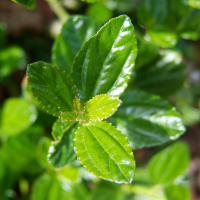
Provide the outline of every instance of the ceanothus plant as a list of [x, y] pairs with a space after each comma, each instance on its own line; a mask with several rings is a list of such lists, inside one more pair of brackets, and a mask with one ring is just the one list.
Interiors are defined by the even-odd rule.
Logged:
[[[57, 167], [61, 167], [72, 161], [77, 157], [85, 168], [90, 172], [101, 178], [119, 183], [132, 183], [135, 167], [135, 163], [132, 149], [159, 145], [178, 138], [185, 130], [181, 120], [180, 116], [174, 107], [165, 100], [156, 95], [151, 95], [143, 91], [136, 91], [138, 90], [124, 92], [127, 86], [133, 70], [137, 53], [137, 42], [135, 36], [134, 28], [129, 17], [124, 15], [112, 19], [106, 24], [96, 33], [96, 24], [90, 19], [83, 16], [78, 16], [70, 17], [64, 25], [54, 44], [52, 51], [53, 65], [42, 62], [38, 62], [28, 65], [27, 74], [28, 80], [32, 93], [44, 110], [58, 118], [54, 124], [52, 130], [52, 135], [55, 141], [50, 145], [48, 156], [48, 162]], [[109, 118], [109, 123], [105, 120]]]

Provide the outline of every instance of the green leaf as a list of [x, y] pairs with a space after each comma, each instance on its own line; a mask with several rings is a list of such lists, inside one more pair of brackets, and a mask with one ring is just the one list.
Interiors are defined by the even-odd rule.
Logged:
[[162, 31], [163, 32], [159, 31], [154, 31], [150, 30], [152, 31], [147, 31], [145, 37], [146, 40], [150, 42], [156, 46], [163, 48], [171, 48], [175, 46], [177, 44], [178, 38], [177, 34], [172, 32]]
[[154, 146], [163, 144], [171, 140], [174, 140], [184, 133], [185, 129], [179, 114], [176, 110], [168, 101], [163, 99], [156, 95], [152, 95], [142, 91], [134, 90], [136, 91], [128, 91], [124, 93], [121, 97], [123, 102], [114, 116], [115, 122], [118, 129], [123, 132], [127, 136], [132, 148], [141, 148]]
[[3, 145], [3, 149], [4, 149], [6, 153], [5, 154], [6, 160], [12, 170], [24, 172], [32, 174], [36, 173], [36, 174], [41, 172], [42, 168], [41, 167], [38, 163], [36, 157], [36, 151], [38, 142], [41, 136], [43, 130], [41, 127], [37, 126], [33, 126], [21, 134], [14, 137], [9, 137]]
[[135, 70], [134, 78], [132, 84], [135, 87], [148, 92], [164, 96], [168, 96], [172, 94], [182, 87], [184, 81], [186, 76], [185, 71], [186, 66], [185, 65], [182, 61], [182, 59], [180, 53], [173, 51], [167, 50], [169, 51], [164, 51], [161, 55], [160, 59], [150, 64], [139, 68]]
[[186, 144], [182, 142], [177, 142], [172, 145], [166, 148], [159, 152], [151, 158], [148, 164], [149, 170], [149, 172], [152, 178], [156, 184], [167, 184], [171, 183], [179, 176], [183, 174], [186, 170], [188, 166], [189, 162], [189, 152], [188, 148]]
[[0, 23], [0, 50], [3, 46], [4, 48], [5, 43], [6, 45], [7, 37], [7, 28], [6, 24], [2, 23]]
[[65, 24], [64, 24], [60, 33], [56, 39], [52, 50], [52, 57], [53, 65], [54, 65], [65, 70], [69, 74], [70, 74], [73, 63], [74, 58], [85, 42], [93, 36], [96, 32], [96, 26], [92, 19], [89, 18], [84, 16], [80, 16], [76, 16], [70, 17]]
[[62, 139], [64, 133], [68, 130], [69, 130], [69, 128], [75, 123], [71, 122], [65, 122], [65, 121], [63, 122], [59, 117], [53, 125], [52, 130], [52, 135], [55, 140], [61, 140], [61, 137]]
[[34, 95], [43, 107], [47, 112], [56, 116], [60, 116], [61, 112], [68, 112], [73, 111], [73, 101], [75, 97], [77, 94], [74, 84], [70, 77], [66, 73], [66, 72], [61, 69], [58, 68], [44, 62], [37, 62], [32, 64], [28, 65], [27, 74], [28, 79], [28, 83], [30, 84], [33, 95]]
[[118, 200], [122, 200], [124, 199], [122, 194], [122, 190], [120, 190], [120, 186], [114, 183], [102, 180], [97, 184], [95, 189], [91, 192], [89, 200]]
[[10, 136], [14, 136], [19, 134], [23, 131], [30, 127], [35, 121], [37, 117], [38, 114], [36, 109], [34, 105], [26, 101], [25, 99], [21, 98], [10, 98], [5, 101], [5, 102], [2, 109], [1, 116], [0, 129], [1, 127], [2, 134], [7, 134]]
[[23, 5], [30, 9], [34, 9], [36, 5], [35, 0], [12, 0], [12, 1]]
[[200, 0], [182, 0], [183, 3], [190, 6], [194, 8], [196, 8], [200, 9]]
[[67, 179], [61, 176], [56, 176], [56, 174], [43, 174], [42, 176], [37, 179], [33, 185], [33, 189], [31, 197], [31, 200], [65, 200], [67, 199], [72, 200], [70, 199], [77, 200], [86, 199], [86, 192], [87, 191], [83, 190], [83, 185], [78, 183], [75, 185], [69, 183], [71, 182]]
[[61, 119], [64, 121], [75, 121], [77, 119], [78, 115], [76, 112], [62, 112], [61, 115]]
[[98, 95], [94, 97], [85, 104], [84, 110], [87, 116], [90, 120], [102, 120], [107, 118], [114, 114], [119, 106], [120, 106], [121, 100], [120, 101], [117, 97], [113, 97], [112, 95], [105, 94], [101, 94], [103, 95]]
[[73, 67], [73, 71], [72, 75], [78, 91], [80, 95], [81, 100], [86, 101], [90, 100], [93, 97], [100, 94], [110, 94], [115, 96], [119, 96], [125, 89], [129, 80], [133, 69], [137, 51], [136, 39], [134, 33], [134, 28], [129, 17], [122, 15], [122, 16], [112, 19], [104, 26], [100, 29], [98, 33], [86, 42], [75, 58]]
[[167, 197], [167, 200], [190, 200], [191, 198], [190, 190], [189, 186], [181, 185], [182, 184], [177, 185], [173, 184], [174, 185], [170, 185], [165, 188], [165, 193]]
[[67, 131], [65, 130], [61, 130], [65, 133], [62, 133], [62, 138], [58, 141], [54, 141], [49, 148], [48, 157], [48, 162], [56, 167], [61, 167], [65, 165], [69, 162], [73, 160], [75, 157], [76, 156], [74, 150], [74, 140], [73, 142], [75, 131], [78, 129], [79, 125], [77, 124], [75, 124], [71, 126]]
[[125, 136], [111, 125], [109, 123], [101, 121], [96, 122], [91, 122], [85, 125], [80, 127], [76, 132], [75, 137], [75, 147], [77, 156], [85, 168], [89, 171], [95, 175], [107, 180], [114, 181], [120, 183], [130, 183], [133, 179], [133, 177], [135, 166], [134, 158], [129, 144]]
[[0, 77], [5, 77], [9, 75], [15, 71], [15, 70], [19, 69], [24, 69], [26, 65], [26, 55], [22, 48], [17, 46], [12, 46], [10, 47], [5, 49], [0, 52]]
[[80, 101], [76, 96], [73, 102], [73, 106], [74, 110], [75, 110], [79, 111], [81, 107], [81, 102]]

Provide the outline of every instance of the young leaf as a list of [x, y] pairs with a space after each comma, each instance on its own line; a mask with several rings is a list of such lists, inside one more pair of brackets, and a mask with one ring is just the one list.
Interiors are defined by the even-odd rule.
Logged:
[[87, 170], [91, 172], [95, 175], [100, 177], [104, 179], [114, 181], [120, 183], [130, 183], [133, 179], [133, 177], [135, 166], [134, 158], [129, 144], [125, 136], [111, 125], [109, 123], [101, 121], [96, 122], [91, 122], [85, 125], [80, 127], [76, 132], [75, 137], [75, 147], [77, 154], [77, 156]]
[[35, 1], [36, 0], [12, 0], [12, 1], [23, 5], [30, 9], [34, 9], [36, 4]]
[[137, 51], [136, 39], [134, 33], [134, 28], [129, 17], [122, 15], [122, 16], [112, 19], [104, 26], [100, 30], [99, 32], [85, 43], [75, 58], [73, 67], [73, 71], [72, 75], [76, 86], [80, 95], [80, 98], [84, 101], [88, 101], [93, 97], [100, 94], [110, 94], [115, 96], [119, 96], [125, 89], [130, 78], [132, 70], [133, 69]]
[[188, 166], [189, 162], [189, 152], [188, 148], [186, 144], [182, 142], [177, 142], [172, 145], [161, 151], [152, 157], [148, 164], [149, 168], [149, 172], [152, 178], [156, 184], [168, 184], [173, 182], [176, 178], [184, 173]]
[[75, 132], [79, 126], [78, 124], [75, 124], [71, 126], [67, 131], [63, 130], [62, 138], [58, 141], [56, 141], [52, 142], [52, 144], [49, 149], [48, 156], [47, 155], [49, 163], [55, 166], [56, 167], [61, 167], [65, 165], [74, 158], [75, 158], [74, 147], [74, 140], [73, 142]]
[[70, 74], [73, 63], [74, 58], [85, 42], [93, 36], [96, 32], [96, 26], [93, 20], [87, 17], [83, 16], [77, 16], [79, 15], [71, 17], [70, 17], [65, 24], [64, 24], [60, 33], [56, 39], [52, 50], [52, 57], [53, 65], [54, 65], [65, 70], [69, 74]]
[[32, 125], [35, 121], [37, 117], [38, 113], [34, 105], [29, 103], [29, 102], [22, 98], [9, 98], [4, 104], [2, 109], [0, 127], [1, 125], [1, 130], [3, 134], [7, 134], [10, 136], [14, 136], [19, 134], [23, 131], [25, 130]]
[[73, 102], [73, 106], [74, 110], [75, 110], [79, 111], [81, 107], [81, 102], [80, 101], [76, 96]]
[[56, 116], [60, 116], [61, 112], [69, 112], [74, 110], [73, 107], [73, 101], [75, 97], [77, 94], [74, 84], [70, 77], [63, 70], [53, 66], [44, 62], [38, 62], [28, 65], [27, 73], [28, 81], [29, 85], [30, 83], [31, 89], [33, 94], [41, 104], [46, 111]]
[[63, 122], [59, 117], [53, 125], [52, 130], [52, 135], [55, 140], [60, 140], [65, 132], [75, 123], [73, 122], [65, 122], [65, 121]]
[[76, 112], [62, 112], [61, 115], [61, 119], [64, 121], [75, 121], [77, 119], [78, 115]]
[[84, 110], [87, 116], [90, 120], [101, 120], [106, 119], [115, 113], [121, 102], [121, 100], [116, 97], [114, 97], [111, 95], [106, 94], [102, 94], [94, 97], [89, 101], [86, 104], [84, 108]]
[[121, 131], [127, 136], [132, 148], [141, 148], [153, 146], [160, 145], [168, 141], [177, 139], [177, 138], [184, 133], [185, 129], [179, 114], [176, 110], [168, 101], [163, 99], [156, 95], [151, 95], [147, 93], [142, 91], [135, 90], [125, 92], [121, 97], [123, 103], [115, 114], [114, 117], [116, 124], [117, 128]]

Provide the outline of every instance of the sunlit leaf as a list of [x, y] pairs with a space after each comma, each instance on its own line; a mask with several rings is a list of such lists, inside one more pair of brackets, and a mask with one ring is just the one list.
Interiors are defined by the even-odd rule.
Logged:
[[30, 9], [34, 9], [36, 5], [36, 4], [35, 0], [12, 0], [12, 1], [23, 5]]

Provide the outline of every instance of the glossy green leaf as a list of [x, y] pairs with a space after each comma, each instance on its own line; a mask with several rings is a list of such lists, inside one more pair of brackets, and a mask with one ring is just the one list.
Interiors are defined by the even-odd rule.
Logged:
[[97, 184], [95, 189], [91, 192], [89, 199], [90, 200], [119, 200], [123, 200], [122, 190], [121, 192], [119, 185], [118, 185], [114, 183], [102, 180]]
[[121, 131], [127, 136], [132, 148], [141, 148], [153, 146], [160, 145], [171, 140], [174, 140], [184, 133], [185, 129], [181, 119], [180, 115], [172, 105], [168, 101], [163, 99], [156, 95], [152, 95], [147, 93], [143, 91], [134, 90], [125, 92], [121, 97], [123, 103], [119, 108], [115, 115], [114, 115], [117, 128]]
[[61, 69], [58, 68], [44, 62], [37, 62], [32, 64], [28, 65], [27, 74], [28, 79], [28, 83], [30, 84], [33, 95], [34, 95], [43, 107], [47, 112], [56, 116], [60, 116], [61, 112], [68, 112], [73, 111], [73, 101], [77, 93], [72, 80], [71, 80], [70, 76], [67, 75], [66, 72]]
[[129, 17], [122, 15], [122, 16], [112, 19], [105, 25], [101, 28], [97, 34], [87, 41], [77, 55], [74, 61], [73, 70], [72, 75], [78, 91], [82, 100], [87, 101], [93, 97], [100, 94], [110, 94], [115, 96], [119, 96], [125, 89], [129, 80], [134, 66], [137, 50], [136, 39], [134, 33], [134, 28]]
[[26, 55], [22, 48], [17, 46], [10, 46], [10, 47], [5, 49], [5, 50], [0, 51], [0, 77], [5, 77], [9, 75], [13, 72], [18, 69], [24, 69], [26, 65]]
[[65, 133], [62, 133], [62, 138], [58, 141], [54, 141], [49, 148], [48, 157], [48, 162], [56, 167], [61, 167], [65, 165], [69, 162], [73, 160], [76, 156], [74, 150], [74, 140], [73, 142], [75, 131], [78, 129], [79, 125], [77, 124], [72, 125], [67, 131], [65, 130], [61, 130]]
[[74, 58], [85, 42], [93, 36], [96, 32], [96, 26], [92, 19], [89, 18], [84, 16], [80, 16], [76, 16], [70, 17], [65, 24], [64, 24], [60, 33], [56, 39], [54, 45], [53, 44], [52, 57], [53, 65], [60, 68], [64, 69], [69, 74], [70, 74], [73, 63]]
[[95, 175], [107, 180], [114, 181], [120, 183], [130, 183], [133, 179], [134, 170], [135, 166], [134, 158], [129, 144], [125, 136], [119, 131], [107, 122], [100, 121], [96, 122], [92, 122], [80, 127], [76, 132], [75, 137], [75, 147], [77, 156], [85, 168], [89, 171]]
[[36, 154], [37, 145], [40, 138], [43, 130], [41, 127], [37, 126], [33, 126], [21, 134], [17, 136], [13, 137], [9, 137], [5, 143], [3, 145], [3, 149], [5, 150], [6, 154], [5, 153], [7, 163], [11, 168], [12, 169], [19, 172], [33, 173], [38, 173], [42, 171], [42, 169], [37, 161]]
[[146, 40], [150, 42], [156, 46], [163, 48], [170, 48], [174, 47], [177, 43], [178, 38], [177, 34], [176, 34], [172, 32], [166, 32], [162, 31], [164, 32], [158, 31], [147, 31], [145, 37]]
[[12, 0], [12, 1], [23, 5], [30, 9], [34, 9], [36, 5], [36, 4], [35, 0]]
[[167, 184], [171, 183], [179, 176], [183, 174], [186, 170], [188, 166], [189, 162], [189, 152], [188, 148], [186, 144], [182, 142], [177, 142], [172, 145], [166, 148], [159, 152], [151, 158], [148, 164], [150, 174], [155, 183], [160, 184]]
[[64, 133], [68, 130], [69, 130], [69, 129], [73, 124], [73, 122], [65, 122], [58, 118], [54, 124], [53, 123], [52, 132], [52, 136], [53, 136], [55, 140], [61, 140], [61, 137], [62, 139]]
[[177, 185], [173, 184], [174, 185], [170, 185], [166, 187], [165, 188], [165, 193], [167, 197], [167, 200], [190, 200], [191, 198], [190, 190], [189, 186], [181, 185], [182, 184]]
[[84, 110], [87, 116], [90, 120], [102, 120], [107, 118], [114, 114], [119, 106], [120, 106], [121, 100], [116, 97], [111, 96], [113, 95], [101, 94], [103, 95], [98, 95], [94, 97], [85, 104]]
[[185, 65], [182, 61], [181, 55], [177, 52], [175, 51], [171, 51], [167, 51], [162, 53], [160, 59], [154, 62], [149, 65], [141, 67], [135, 70], [135, 72], [132, 85], [137, 88], [147, 91], [147, 92], [156, 94], [164, 96], [168, 96], [172, 94], [182, 87], [184, 81], [186, 76], [185, 70], [186, 66]]
[[2, 132], [2, 134], [6, 134], [10, 136], [14, 136], [19, 134], [23, 131], [27, 129], [29, 127], [34, 123], [36, 119], [38, 114], [36, 109], [34, 105], [26, 101], [25, 99], [21, 98], [10, 98], [5, 101], [5, 102], [2, 109], [1, 116], [0, 128]]
[[86, 191], [83, 190], [83, 185], [81, 184], [74, 185], [69, 183], [71, 182], [67, 179], [61, 176], [56, 176], [56, 174], [43, 174], [42, 176], [37, 179], [36, 180], [33, 186], [33, 192], [32, 190], [31, 200], [65, 200], [67, 199], [72, 200], [70, 199], [77, 200], [86, 199]]

